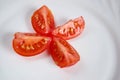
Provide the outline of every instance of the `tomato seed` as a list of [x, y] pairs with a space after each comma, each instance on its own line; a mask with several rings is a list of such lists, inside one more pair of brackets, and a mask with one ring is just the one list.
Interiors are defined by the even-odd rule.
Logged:
[[41, 41], [42, 44], [46, 44], [47, 42], [47, 40], [43, 39]]
[[42, 24], [41, 29], [45, 29], [45, 25], [44, 27]]
[[73, 28], [69, 28], [70, 33], [71, 35], [75, 33], [74, 29]]
[[34, 50], [34, 47], [31, 45], [30, 44], [30, 49]]
[[30, 46], [28, 44], [26, 47], [26, 50], [30, 50]]
[[73, 23], [75, 24], [73, 25], [78, 26], [78, 23], [76, 22]]
[[38, 26], [41, 26], [42, 25], [40, 21], [38, 21]]
[[25, 45], [24, 44], [20, 47], [23, 49], [25, 49]]
[[37, 15], [36, 13], [35, 18], [38, 22], [39, 18], [38, 13]]

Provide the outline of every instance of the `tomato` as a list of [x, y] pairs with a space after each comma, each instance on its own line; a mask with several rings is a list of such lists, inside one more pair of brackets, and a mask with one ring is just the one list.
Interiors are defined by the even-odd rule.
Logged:
[[51, 40], [49, 37], [47, 37], [41, 36], [35, 33], [22, 33], [19, 32], [15, 33], [15, 36], [13, 40], [13, 47], [16, 52], [21, 55], [26, 56], [33, 56], [39, 54], [45, 50], [48, 46]]
[[45, 35], [49, 35], [55, 27], [54, 17], [52, 13], [48, 7], [44, 5], [45, 6], [43, 6], [39, 9], [34, 12], [31, 18], [32, 25], [34, 29], [37, 33]]
[[60, 38], [56, 38], [54, 37], [51, 42], [50, 45], [49, 51], [53, 59], [58, 66], [62, 68], [70, 66], [76, 63], [80, 60], [80, 57], [77, 51], [65, 40]]
[[65, 24], [58, 27], [54, 30], [53, 30], [52, 34], [55, 36], [60, 37], [66, 40], [69, 39], [73, 38], [79, 35], [80, 35], [84, 28], [85, 24], [85, 22], [82, 16], [79, 17], [73, 20], [70, 20], [66, 23]]

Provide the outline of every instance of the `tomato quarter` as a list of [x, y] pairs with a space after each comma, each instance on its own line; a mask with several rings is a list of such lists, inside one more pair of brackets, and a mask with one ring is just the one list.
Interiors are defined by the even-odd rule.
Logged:
[[40, 34], [46, 35], [50, 35], [50, 34], [55, 27], [54, 17], [52, 13], [48, 7], [44, 5], [45, 6], [43, 6], [39, 9], [34, 12], [31, 18], [32, 25], [35, 31]]
[[15, 33], [15, 36], [13, 40], [13, 47], [16, 52], [21, 55], [26, 56], [33, 56], [38, 54], [44, 51], [48, 46], [51, 40], [49, 37], [47, 37], [41, 36], [35, 33], [22, 33], [19, 32]]
[[54, 36], [60, 37], [66, 40], [69, 39], [73, 38], [79, 35], [80, 35], [84, 28], [85, 24], [85, 22], [82, 16], [79, 17], [73, 20], [69, 20], [68, 22], [63, 25], [57, 27], [52, 33]]
[[70, 66], [76, 63], [80, 60], [80, 57], [78, 53], [67, 41], [63, 39], [57, 38], [54, 37], [51, 43], [50, 42], [50, 47], [49, 51], [53, 59], [58, 66], [61, 67], [61, 68]]

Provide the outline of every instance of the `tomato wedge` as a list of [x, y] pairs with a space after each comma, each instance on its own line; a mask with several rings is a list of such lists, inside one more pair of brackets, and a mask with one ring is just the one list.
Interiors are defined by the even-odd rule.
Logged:
[[59, 26], [54, 30], [53, 30], [52, 34], [55, 36], [60, 37], [66, 40], [73, 38], [79, 35], [80, 35], [84, 28], [85, 24], [85, 22], [82, 16], [79, 17], [73, 20], [69, 20], [68, 22], [63, 25]]
[[53, 59], [58, 66], [62, 68], [70, 66], [76, 63], [80, 60], [80, 57], [77, 51], [65, 40], [60, 38], [56, 38], [54, 37], [51, 42], [50, 45], [49, 51]]
[[31, 18], [32, 25], [35, 31], [40, 34], [46, 35], [50, 35], [50, 34], [55, 27], [54, 17], [52, 13], [48, 7], [44, 5], [45, 6], [43, 6], [39, 9], [34, 12]]
[[51, 40], [49, 37], [47, 37], [41, 36], [35, 33], [22, 33], [19, 32], [15, 33], [15, 36], [13, 40], [13, 47], [15, 51], [19, 54], [23, 56], [33, 56], [39, 54], [45, 50], [48, 46]]

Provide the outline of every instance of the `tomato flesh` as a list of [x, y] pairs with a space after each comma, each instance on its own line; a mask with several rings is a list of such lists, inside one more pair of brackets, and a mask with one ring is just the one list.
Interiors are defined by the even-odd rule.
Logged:
[[62, 38], [66, 40], [73, 38], [81, 34], [84, 28], [85, 24], [85, 22], [82, 16], [79, 17], [73, 20], [69, 20], [68, 22], [61, 26], [59, 26], [54, 30], [53, 30], [52, 34], [55, 36]]
[[13, 47], [15, 51], [19, 54], [23, 56], [33, 56], [39, 54], [45, 50], [48, 46], [51, 40], [49, 37], [47, 37], [41, 36], [35, 33], [22, 33], [19, 32], [15, 33], [15, 36], [13, 40]]
[[40, 34], [45, 35], [50, 35], [50, 34], [55, 27], [54, 17], [52, 13], [48, 7], [44, 5], [45, 6], [43, 6], [39, 9], [34, 12], [31, 18], [32, 25], [35, 31]]
[[57, 38], [54, 37], [51, 42], [50, 44], [50, 48], [49, 51], [53, 59], [58, 66], [62, 68], [70, 66], [77, 63], [80, 59], [80, 57], [78, 53], [67, 41], [63, 39]]

